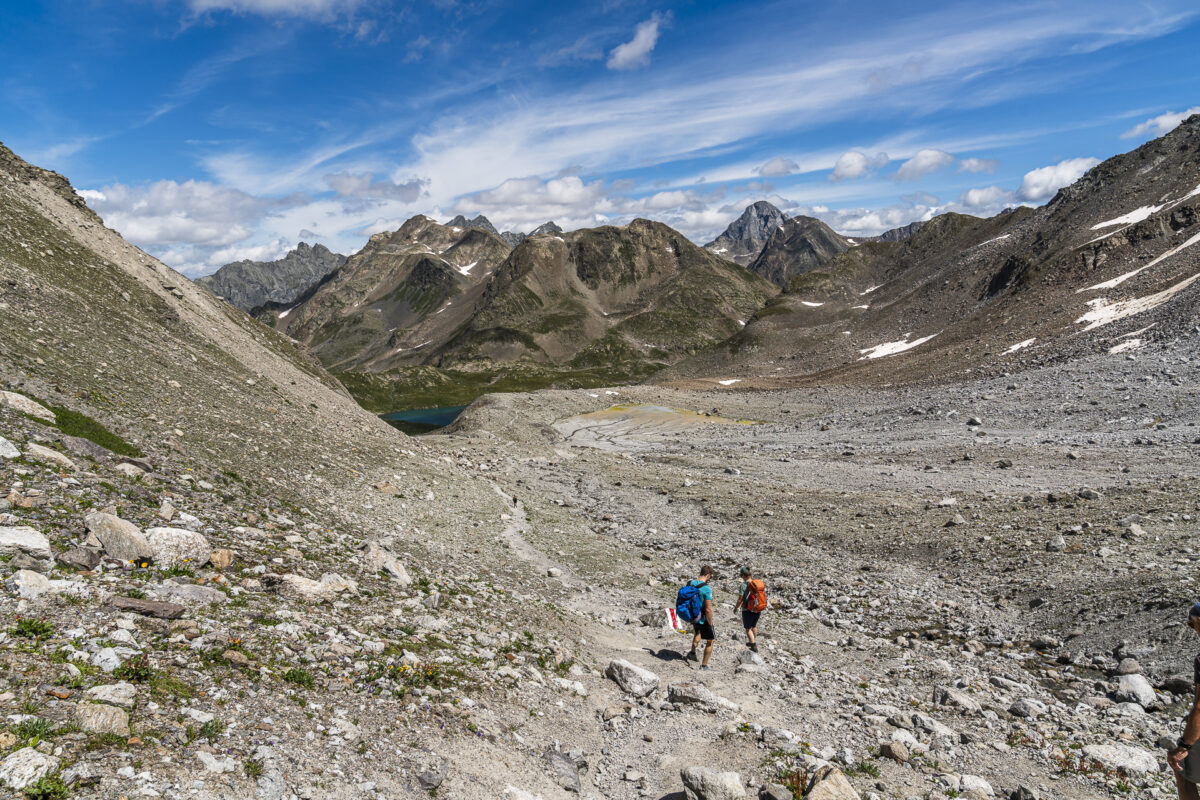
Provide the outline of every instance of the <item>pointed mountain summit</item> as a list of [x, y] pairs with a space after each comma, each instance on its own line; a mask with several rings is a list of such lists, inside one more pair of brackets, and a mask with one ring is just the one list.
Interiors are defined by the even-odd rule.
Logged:
[[530, 236], [545, 234], [559, 234], [563, 232], [562, 228], [552, 221], [548, 221], [534, 229], [529, 235]]
[[241, 310], [249, 312], [268, 303], [286, 306], [294, 302], [314, 286], [345, 263], [346, 256], [333, 253], [320, 243], [314, 246], [301, 242], [281, 259], [266, 262], [246, 260], [226, 264], [212, 274], [198, 279], [197, 283]]
[[835, 232], [823, 222], [813, 217], [799, 216], [787, 220], [779, 227], [773, 230], [761, 252], [747, 268], [786, 290], [791, 279], [815, 269], [852, 246], [848, 239]]
[[788, 217], [772, 204], [766, 201], [759, 201], [746, 208], [742, 215], [728, 226], [724, 232], [709, 244], [705, 245], [705, 249], [714, 254], [743, 266], [747, 266], [756, 259], [774, 230], [784, 223]]
[[519, 232], [505, 231], [499, 232], [487, 217], [481, 214], [469, 220], [463, 215], [459, 214], [447, 223], [446, 227], [455, 228], [475, 229], [484, 231], [498, 237], [507, 243], [510, 247], [514, 247], [521, 243], [526, 238], [526, 234]]

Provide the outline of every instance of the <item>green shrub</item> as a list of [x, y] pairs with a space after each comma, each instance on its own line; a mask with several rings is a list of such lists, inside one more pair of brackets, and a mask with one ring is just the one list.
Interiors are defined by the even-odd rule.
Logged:
[[49, 623], [42, 619], [20, 618], [11, 632], [15, 635], [27, 638], [40, 639], [38, 640], [49, 638], [53, 633], [53, 626]]
[[36, 782], [25, 787], [22, 794], [29, 800], [66, 800], [69, 796], [69, 791], [58, 775], [43, 777]]
[[282, 676], [285, 681], [310, 689], [315, 685], [315, 678], [305, 669], [296, 667], [289, 670]]

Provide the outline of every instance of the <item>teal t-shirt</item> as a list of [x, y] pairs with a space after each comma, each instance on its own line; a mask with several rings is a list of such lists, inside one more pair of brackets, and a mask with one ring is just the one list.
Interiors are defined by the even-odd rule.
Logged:
[[[692, 579], [688, 584], [698, 588], [702, 603], [706, 600], [711, 603], [713, 599], [712, 590], [708, 583], [698, 580]], [[703, 609], [701, 613], [703, 614]]]

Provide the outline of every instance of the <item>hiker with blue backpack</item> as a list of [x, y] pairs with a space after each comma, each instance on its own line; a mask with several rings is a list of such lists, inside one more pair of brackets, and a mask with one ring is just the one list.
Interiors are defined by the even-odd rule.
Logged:
[[677, 595], [676, 614], [681, 620], [692, 623], [694, 633], [691, 650], [687, 657], [691, 661], [698, 660], [697, 649], [701, 640], [706, 641], [701, 670], [708, 670], [715, 638], [713, 619], [712, 590], [708, 583], [713, 575], [713, 569], [707, 565], [700, 567], [699, 579], [693, 579], [680, 589]]

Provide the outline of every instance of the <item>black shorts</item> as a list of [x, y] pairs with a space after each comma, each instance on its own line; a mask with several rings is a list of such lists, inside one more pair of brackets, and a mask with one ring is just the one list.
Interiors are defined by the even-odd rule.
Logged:
[[713, 627], [710, 623], [702, 622], [693, 622], [693, 627], [694, 633], [700, 635], [701, 639], [705, 641], [711, 641], [715, 639], [715, 635]]
[[757, 627], [758, 622], [762, 612], [755, 612], [747, 610], [741, 610], [743, 627], [747, 630]]

